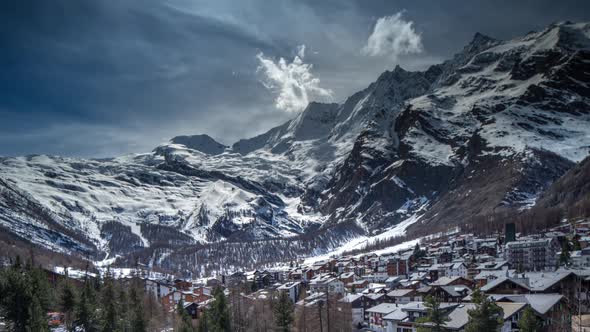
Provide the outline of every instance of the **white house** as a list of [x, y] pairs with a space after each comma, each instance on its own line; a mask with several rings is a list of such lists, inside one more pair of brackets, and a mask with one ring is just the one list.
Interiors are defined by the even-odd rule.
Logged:
[[468, 274], [468, 269], [465, 263], [463, 262], [455, 262], [457, 263], [453, 263], [447, 271], [447, 276], [451, 277], [456, 276], [467, 278]]
[[344, 287], [344, 283], [335, 277], [324, 277], [320, 278], [315, 278], [311, 280], [309, 285], [311, 292], [327, 292], [331, 294], [344, 294], [345, 290]]
[[282, 285], [277, 288], [278, 291], [287, 293], [287, 294], [293, 303], [297, 302], [298, 301], [301, 287], [301, 283], [299, 282], [289, 282]]
[[383, 318], [400, 307], [401, 306], [397, 304], [387, 303], [383, 303], [376, 306], [370, 308], [365, 311], [368, 313], [368, 320], [369, 326], [373, 331], [378, 332], [385, 332], [387, 329], [387, 323]]
[[175, 289], [173, 285], [169, 285], [159, 281], [150, 279], [147, 279], [145, 283], [145, 288], [147, 292], [152, 294], [159, 298], [163, 297], [174, 291]]

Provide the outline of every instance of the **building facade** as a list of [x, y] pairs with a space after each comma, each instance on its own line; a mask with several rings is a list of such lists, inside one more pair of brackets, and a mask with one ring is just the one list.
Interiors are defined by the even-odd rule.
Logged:
[[557, 241], [554, 239], [537, 239], [539, 240], [517, 241], [508, 243], [505, 250], [506, 258], [513, 268], [522, 271], [538, 271], [551, 270], [556, 267], [556, 256], [558, 245]]

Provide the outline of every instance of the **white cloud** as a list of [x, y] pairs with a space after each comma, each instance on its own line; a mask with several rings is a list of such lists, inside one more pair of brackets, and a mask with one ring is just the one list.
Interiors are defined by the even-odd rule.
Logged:
[[320, 87], [320, 79], [314, 76], [311, 72], [313, 66], [303, 62], [305, 55], [305, 45], [302, 45], [297, 48], [295, 57], [290, 63], [282, 57], [277, 61], [265, 56], [262, 52], [256, 56], [260, 63], [257, 72], [264, 74], [262, 82], [265, 87], [277, 93], [275, 101], [275, 106], [279, 109], [289, 112], [297, 112], [301, 111], [307, 106], [310, 101], [317, 100], [332, 100], [332, 90]]
[[371, 56], [390, 56], [395, 60], [399, 55], [420, 53], [423, 49], [420, 35], [415, 31], [412, 21], [407, 21], [402, 18], [402, 11], [391, 16], [387, 16], [379, 18], [371, 34], [368, 39], [367, 44], [362, 50], [363, 54]]

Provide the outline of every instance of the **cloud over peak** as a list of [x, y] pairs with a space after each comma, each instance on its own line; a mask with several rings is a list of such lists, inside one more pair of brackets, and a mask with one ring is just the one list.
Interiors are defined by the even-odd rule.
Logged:
[[285, 58], [281, 57], [276, 61], [271, 58], [265, 56], [262, 52], [257, 55], [259, 63], [257, 72], [262, 74], [261, 83], [268, 89], [276, 93], [275, 106], [283, 111], [293, 113], [301, 111], [307, 106], [310, 101], [317, 100], [332, 100], [332, 90], [320, 87], [320, 79], [312, 74], [313, 65], [304, 62], [305, 52], [305, 44], [296, 48], [296, 54], [290, 63]]
[[422, 42], [420, 34], [415, 31], [412, 21], [407, 21], [403, 19], [401, 11], [391, 16], [382, 17], [378, 19], [371, 34], [368, 39], [367, 44], [362, 48], [362, 53], [369, 56], [389, 56], [395, 60], [401, 55], [421, 53], [423, 49]]

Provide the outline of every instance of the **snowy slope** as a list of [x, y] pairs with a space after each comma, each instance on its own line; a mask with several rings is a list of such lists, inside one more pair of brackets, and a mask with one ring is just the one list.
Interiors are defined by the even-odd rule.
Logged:
[[[47, 156], [36, 156], [13, 158], [5, 158], [0, 161], [0, 178], [4, 180], [6, 190], [17, 190], [25, 193], [50, 212], [54, 222], [75, 233], [81, 234], [100, 250], [108, 251], [104, 225], [110, 222], [115, 222], [125, 226], [132, 237], [141, 240], [141, 246], [149, 246], [151, 241], [161, 241], [157, 238], [147, 239], [141, 225], [152, 224], [170, 228], [170, 234], [180, 233], [190, 236], [193, 242], [218, 241], [251, 223], [260, 222], [265, 225], [259, 234], [253, 234], [253, 237], [291, 236], [303, 232], [306, 222], [292, 219], [282, 211], [288, 206], [275, 196], [269, 196], [248, 181], [226, 176], [220, 178], [205, 172], [199, 176], [184, 175], [178, 172], [157, 168], [167, 163], [160, 156], [148, 154], [104, 160], [85, 160]], [[2, 206], [0, 224], [27, 238], [38, 234], [20, 234], [23, 228], [22, 224], [17, 224], [17, 213], [7, 204]]]

